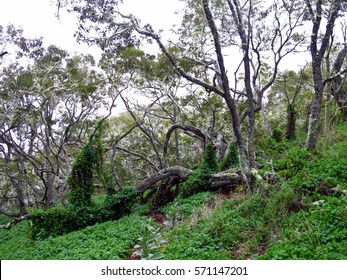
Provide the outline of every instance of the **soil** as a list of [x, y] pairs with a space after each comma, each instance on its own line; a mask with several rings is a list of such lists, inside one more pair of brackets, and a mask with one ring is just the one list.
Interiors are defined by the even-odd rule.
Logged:
[[165, 215], [158, 213], [152, 213], [148, 216], [151, 218], [157, 223], [161, 225], [163, 225], [163, 224], [167, 219]]

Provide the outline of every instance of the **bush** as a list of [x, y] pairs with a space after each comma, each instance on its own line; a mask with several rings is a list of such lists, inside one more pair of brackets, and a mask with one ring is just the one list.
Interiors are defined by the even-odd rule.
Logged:
[[132, 187], [129, 186], [125, 186], [118, 192], [112, 195], [108, 195], [105, 199], [103, 208], [104, 208], [118, 216], [122, 216], [130, 213], [131, 212], [134, 205], [140, 202], [141, 193], [136, 189]]
[[280, 129], [276, 128], [274, 129], [273, 129], [272, 133], [272, 137], [271, 135], [272, 139], [274, 139], [277, 143], [281, 141], [282, 141], [283, 137], [282, 131]]
[[136, 189], [129, 187], [123, 187], [118, 193], [106, 197], [103, 204], [95, 206], [79, 206], [81, 207], [70, 206], [63, 208], [55, 208], [44, 211], [38, 211], [33, 214], [31, 233], [32, 239], [43, 239], [48, 237], [61, 235], [90, 226], [110, 220], [116, 220], [127, 214], [129, 214], [134, 204], [140, 200], [140, 194]]
[[227, 154], [220, 163], [219, 166], [219, 170], [223, 171], [228, 169], [231, 168], [238, 167], [239, 165], [239, 161], [238, 152], [236, 144], [233, 144], [233, 143], [229, 145], [229, 149]]
[[68, 194], [68, 199], [70, 203], [77, 207], [89, 206], [93, 203], [91, 199], [94, 191], [94, 173], [101, 173], [102, 165], [103, 146], [101, 143], [101, 136], [102, 132], [101, 129], [102, 123], [99, 123], [97, 130], [90, 138], [88, 143], [84, 146], [79, 154], [73, 164], [71, 173], [67, 181], [70, 191]]
[[306, 149], [305, 148], [301, 148], [295, 147], [295, 148], [287, 150], [286, 155], [287, 156], [283, 158], [274, 163], [274, 167], [278, 174], [287, 179], [293, 177], [308, 166], [309, 162], [312, 161], [313, 157], [312, 153]]
[[212, 143], [208, 143], [205, 149], [205, 153], [202, 161], [198, 168], [194, 170], [188, 179], [181, 188], [180, 192], [183, 197], [188, 197], [196, 193], [206, 191], [211, 183], [210, 179], [210, 175], [218, 170], [218, 166], [217, 162], [215, 149]]

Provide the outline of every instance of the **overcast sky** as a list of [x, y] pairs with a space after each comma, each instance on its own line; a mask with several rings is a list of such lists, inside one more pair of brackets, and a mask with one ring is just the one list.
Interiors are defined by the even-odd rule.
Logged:
[[[75, 15], [61, 12], [60, 15], [60, 21], [54, 16], [58, 8], [50, 3], [55, 3], [55, 0], [2, 0], [2, 5], [0, 11], [0, 25], [5, 26], [11, 23], [18, 27], [23, 27], [25, 36], [29, 38], [39, 37], [43, 37], [45, 46], [53, 44], [58, 46], [71, 52], [77, 51], [78, 52], [91, 53], [95, 55], [99, 52], [85, 45], [81, 46], [76, 43], [73, 36], [76, 29], [76, 22]], [[157, 32], [160, 29], [168, 30], [175, 24], [179, 25], [181, 20], [179, 15], [175, 15], [176, 11], [181, 9], [184, 4], [178, 0], [123, 0], [126, 4], [121, 8], [122, 12], [131, 13], [140, 18], [143, 24], [150, 23]], [[294, 58], [286, 58], [282, 66], [285, 68], [297, 68], [297, 65], [305, 65], [305, 58], [301, 55], [295, 55]]]
[[[3, 0], [0, 11], [0, 24], [4, 27], [11, 23], [18, 27], [23, 27], [25, 36], [29, 38], [38, 37], [43, 37], [45, 45], [49, 45], [54, 44], [68, 50], [84, 52], [89, 50], [86, 46], [78, 46], [75, 41], [73, 35], [76, 29], [76, 21], [73, 14], [61, 13], [60, 17], [60, 21], [54, 16], [57, 10], [56, 6], [50, 4], [55, 0]], [[126, 4], [122, 10], [133, 14], [141, 19], [142, 23], [151, 23], [155, 30], [162, 29], [167, 30], [174, 24], [179, 22], [177, 15], [174, 13], [183, 5], [177, 0], [125, 0]]]

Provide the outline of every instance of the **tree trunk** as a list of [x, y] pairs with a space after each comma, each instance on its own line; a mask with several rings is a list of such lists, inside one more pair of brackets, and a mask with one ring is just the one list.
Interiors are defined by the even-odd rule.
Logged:
[[[341, 111], [342, 120], [345, 121], [347, 120], [347, 93], [346, 89], [344, 85], [347, 81], [344, 79], [339, 75], [333, 79], [332, 88], [333, 88], [332, 93], [333, 94], [335, 99], [339, 106]], [[344, 48], [339, 52], [333, 66], [332, 76], [333, 75], [337, 73], [340, 72], [343, 65], [346, 60], [347, 56], [347, 45], [345, 44]]]
[[287, 127], [286, 138], [289, 140], [294, 140], [296, 137], [296, 116], [295, 105], [293, 104], [289, 104], [288, 106], [287, 123]]
[[307, 146], [308, 150], [315, 150], [319, 132], [319, 125], [321, 113], [321, 109], [324, 86], [322, 71], [322, 60], [329, 46], [330, 39], [333, 33], [334, 25], [341, 8], [342, 1], [338, 0], [330, 2], [330, 12], [327, 21], [325, 33], [323, 34], [320, 47], [318, 49], [318, 37], [320, 33], [321, 22], [323, 17], [323, 1], [320, 0], [316, 2], [316, 9], [314, 10], [309, 0], [306, 0], [306, 5], [313, 24], [311, 35], [310, 50], [312, 61], [312, 67], [314, 86], [314, 93], [315, 95], [312, 104], [308, 127]]
[[[171, 177], [175, 177], [181, 183], [187, 180], [193, 171], [179, 166], [174, 166], [172, 167], [166, 168], [153, 175], [148, 177], [141, 185], [137, 186], [137, 189], [142, 192], [152, 188], [159, 182], [167, 178]], [[245, 183], [242, 172], [239, 170], [233, 173], [225, 172], [210, 175], [211, 181], [209, 188], [216, 189], [227, 186], [231, 186], [236, 187], [240, 185]]]
[[54, 200], [54, 184], [56, 176], [56, 175], [52, 173], [48, 173], [46, 177], [45, 185], [46, 191], [45, 189], [45, 194], [44, 201], [47, 208], [51, 208], [53, 206]]
[[313, 69], [314, 91], [314, 98], [312, 104], [311, 109], [308, 126], [307, 148], [310, 150], [315, 150], [319, 132], [319, 127], [323, 94], [324, 87], [320, 59], [318, 63], [313, 63]]

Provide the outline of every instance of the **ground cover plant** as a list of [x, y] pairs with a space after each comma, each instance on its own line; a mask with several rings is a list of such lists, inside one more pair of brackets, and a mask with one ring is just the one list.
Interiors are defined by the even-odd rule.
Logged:
[[28, 236], [23, 233], [31, 226], [27, 223], [14, 230], [21, 235], [1, 236], [2, 240], [0, 258], [5, 259], [44, 260], [48, 259], [77, 260], [88, 259], [92, 260], [103, 259], [126, 259], [131, 253], [131, 249], [138, 243], [137, 239], [141, 236], [142, 230], [142, 224], [149, 222], [147, 217], [143, 217], [133, 215], [124, 217], [117, 221], [111, 221], [87, 227], [81, 230], [70, 233], [57, 237], [51, 237], [44, 240], [34, 241]]

